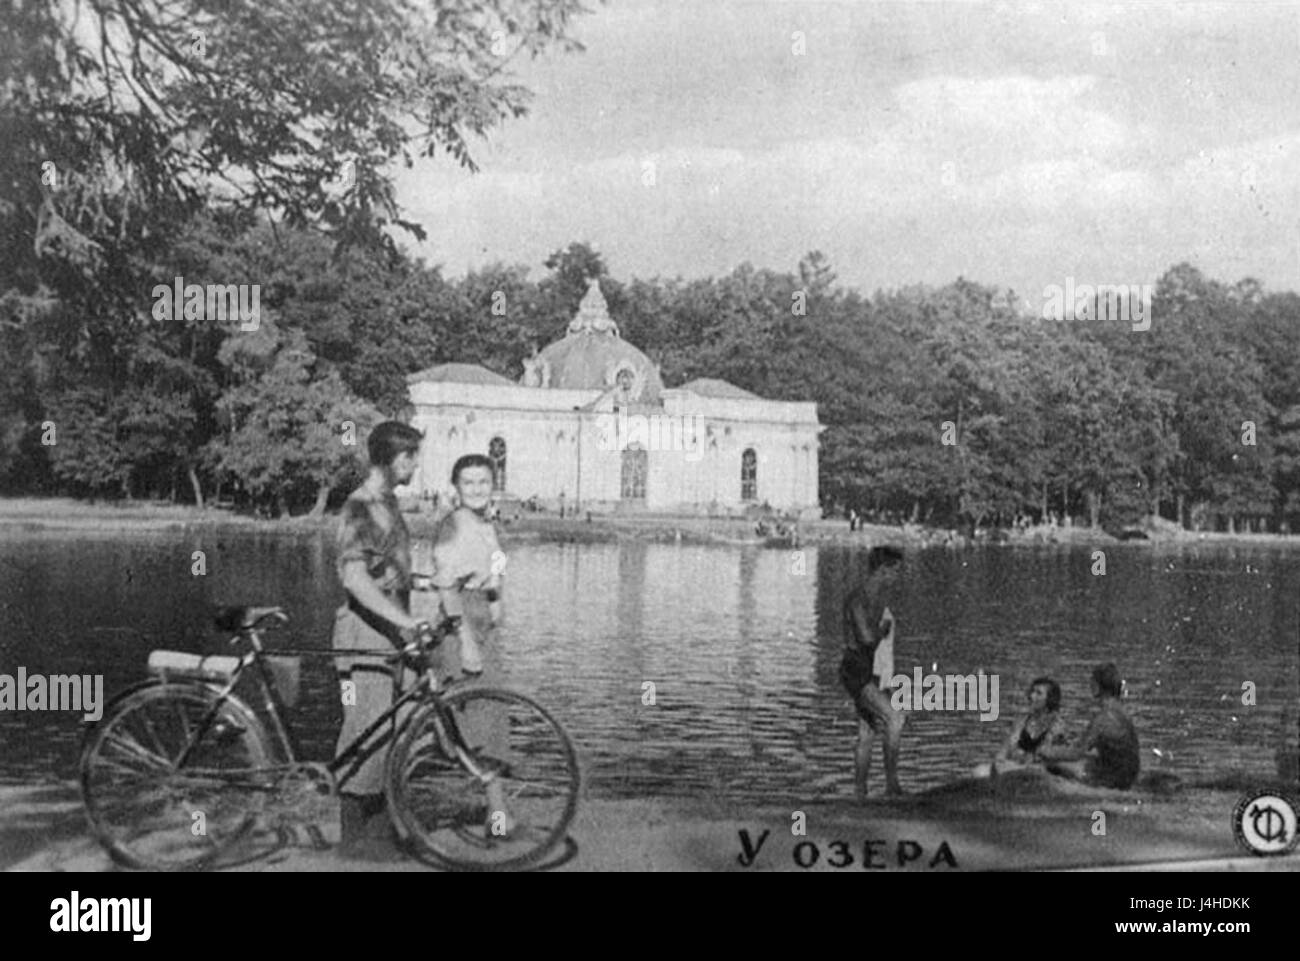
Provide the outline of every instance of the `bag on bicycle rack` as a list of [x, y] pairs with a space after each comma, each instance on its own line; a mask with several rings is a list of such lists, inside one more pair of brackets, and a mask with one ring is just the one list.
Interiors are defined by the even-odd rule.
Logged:
[[[240, 657], [225, 655], [201, 655], [175, 651], [155, 650], [150, 653], [147, 666], [150, 673], [164, 680], [189, 680], [220, 684], [227, 684], [234, 675], [241, 661]], [[294, 656], [285, 657], [271, 656], [264, 661], [268, 666], [271, 680], [286, 710], [295, 707], [299, 696], [301, 677], [301, 658]]]
[[286, 709], [295, 708], [299, 696], [301, 681], [301, 657], [274, 655], [266, 658], [265, 662], [269, 668], [270, 676], [278, 695]]

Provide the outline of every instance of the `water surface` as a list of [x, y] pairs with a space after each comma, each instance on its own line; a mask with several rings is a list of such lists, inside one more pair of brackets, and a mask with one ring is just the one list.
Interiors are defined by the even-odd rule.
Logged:
[[[800, 562], [789, 551], [633, 542], [594, 544], [522, 543], [510, 546], [507, 628], [503, 635], [509, 684], [534, 694], [560, 716], [580, 749], [592, 795], [603, 797], [719, 795], [746, 802], [807, 801], [850, 794], [855, 715], [838, 682], [841, 596], [862, 570], [861, 550], [809, 547]], [[1080, 729], [1089, 717], [1088, 672], [1097, 661], [1115, 660], [1129, 684], [1126, 704], [1141, 738], [1144, 768], [1192, 778], [1271, 775], [1285, 722], [1284, 708], [1297, 702], [1300, 552], [1268, 547], [1115, 545], [1107, 547], [1107, 575], [1093, 576], [1090, 550], [1047, 546], [910, 554], [898, 604], [897, 670], [999, 675], [1001, 719], [985, 724], [975, 712], [912, 712], [903, 735], [902, 782], [907, 789], [927, 788], [961, 775], [993, 753], [1024, 704], [1023, 689], [1038, 674], [1052, 675], [1062, 683], [1066, 716]], [[324, 648], [340, 594], [334, 579], [332, 538], [323, 532], [221, 531], [208, 527], [145, 533], [0, 532], [0, 673], [103, 674], [106, 694], [141, 678], [151, 648], [222, 653], [225, 641], [208, 627], [207, 612], [216, 603], [277, 603], [294, 616], [279, 643]], [[32, 783], [73, 777], [81, 731], [80, 715], [50, 712], [1, 712], [0, 781]], [[324, 759], [340, 722], [336, 680], [323, 663], [306, 667], [302, 700], [292, 719], [311, 757]], [[1257, 706], [1242, 706], [1244, 681], [1255, 684]], [[192, 574], [195, 550], [205, 551], [207, 575]]]

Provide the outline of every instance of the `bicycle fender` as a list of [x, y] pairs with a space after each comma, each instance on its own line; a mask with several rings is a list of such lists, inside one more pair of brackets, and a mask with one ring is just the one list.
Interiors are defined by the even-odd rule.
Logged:
[[[169, 680], [157, 677], [149, 677], [133, 683], [119, 690], [103, 707], [100, 721], [85, 721], [83, 741], [88, 738], [95, 728], [104, 718], [108, 717], [119, 703], [144, 689], [169, 685], [181, 685], [202, 687], [218, 699], [222, 698], [225, 689], [221, 684], [200, 682]], [[231, 693], [226, 693], [223, 700], [235, 710], [252, 720], [262, 734], [264, 741], [269, 742], [263, 725], [253, 709]]]
[[[211, 683], [189, 682], [165, 679], [160, 677], [149, 677], [132, 683], [125, 687], [118, 690], [110, 700], [105, 703], [101, 713], [101, 718], [108, 715], [112, 709], [120, 702], [143, 689], [171, 684], [181, 684], [188, 683], [204, 687], [219, 698], [224, 690], [220, 684]], [[231, 695], [227, 695], [227, 700], [235, 701], [239, 706], [248, 708]], [[99, 722], [86, 722], [87, 727], [92, 727]]]
[[[154, 677], [149, 677], [133, 683], [124, 688], [118, 690], [110, 700], [105, 703], [101, 712], [101, 719], [110, 714], [113, 708], [128, 697], [143, 689], [160, 685], [165, 682], [160, 678]], [[86, 722], [86, 728], [93, 728], [99, 721]]]

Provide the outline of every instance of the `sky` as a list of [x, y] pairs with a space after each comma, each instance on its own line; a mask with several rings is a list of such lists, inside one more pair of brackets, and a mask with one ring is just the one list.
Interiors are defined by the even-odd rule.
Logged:
[[587, 50], [521, 62], [514, 74], [536, 94], [527, 117], [506, 122], [474, 146], [480, 173], [470, 175], [443, 155], [398, 174], [399, 201], [428, 232], [427, 242], [406, 246], [451, 277], [494, 262], [526, 264], [540, 278], [549, 252], [583, 240], [602, 253], [615, 279], [718, 276], [743, 263], [789, 272], [813, 248], [825, 253], [841, 284], [864, 291], [966, 279], [1015, 289], [1026, 302], [1040, 302], [1049, 284], [1146, 284], [1184, 260], [1225, 283], [1253, 276], [1271, 290], [1300, 290], [1300, 3], [1186, 3], [820, 2], [816, 0], [587, 0], [594, 11], [578, 21], [575, 35]]

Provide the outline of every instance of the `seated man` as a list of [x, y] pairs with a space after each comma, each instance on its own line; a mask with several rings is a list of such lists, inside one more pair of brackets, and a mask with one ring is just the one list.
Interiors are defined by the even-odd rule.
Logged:
[[1139, 745], [1135, 728], [1119, 705], [1122, 683], [1116, 666], [1111, 662], [1094, 668], [1091, 681], [1093, 696], [1099, 700], [1099, 710], [1077, 747], [1049, 747], [1042, 750], [1050, 772], [1095, 786], [1122, 789], [1130, 788], [1137, 778], [1140, 766]]
[[992, 762], [978, 765], [973, 773], [977, 777], [986, 777], [1044, 763], [1044, 750], [1055, 747], [1065, 747], [1068, 743], [1068, 736], [1059, 713], [1061, 697], [1060, 685], [1052, 679], [1044, 676], [1035, 679], [1026, 693], [1031, 707], [1029, 713], [1014, 726], [1008, 739]]

